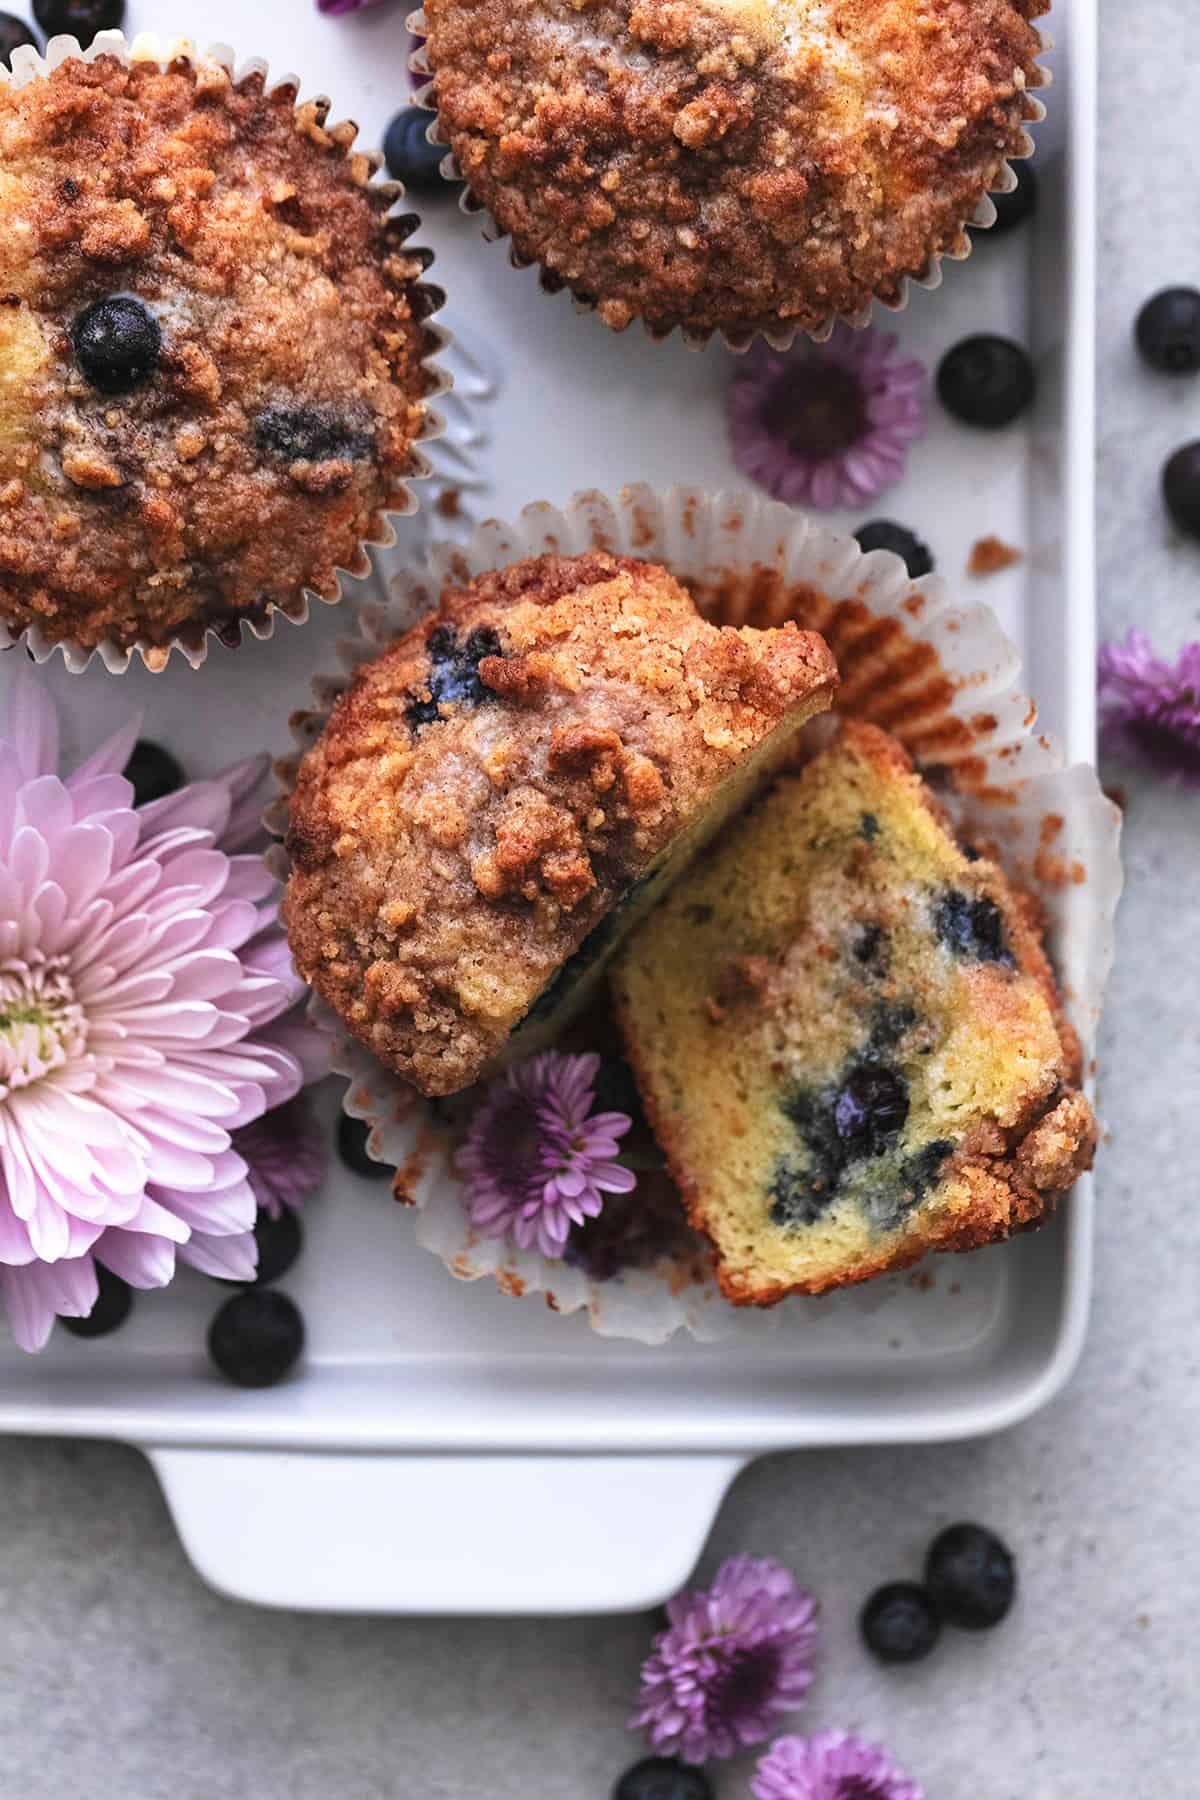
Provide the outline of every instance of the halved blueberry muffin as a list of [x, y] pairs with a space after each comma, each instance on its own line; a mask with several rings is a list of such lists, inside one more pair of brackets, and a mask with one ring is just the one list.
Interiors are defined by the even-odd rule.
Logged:
[[339, 568], [366, 568], [362, 542], [380, 536], [385, 511], [409, 509], [404, 484], [425, 419], [432, 292], [419, 284], [427, 258], [404, 247], [414, 221], [390, 216], [398, 190], [369, 182], [371, 163], [349, 152], [354, 127], [325, 128], [325, 102], [297, 106], [294, 86], [266, 90], [261, 70], [238, 81], [209, 57], [180, 57], [169, 66], [102, 55], [89, 62], [75, 58], [22, 85], [0, 84], [0, 618], [14, 633], [36, 626], [50, 644], [197, 645], [208, 628], [261, 620], [272, 607], [298, 608], [305, 588], [333, 597]]
[[544, 556], [488, 573], [442, 594], [440, 608], [359, 672], [299, 768], [287, 839], [292, 866], [285, 906], [289, 935], [299, 969], [359, 1039], [426, 1095], [450, 1094], [473, 1083], [506, 1051], [525, 1055], [548, 1040], [583, 1001], [626, 931], [786, 754], [804, 722], [830, 704], [837, 674], [824, 640], [792, 625], [773, 631], [718, 629], [702, 620], [685, 590], [662, 567], [598, 552], [574, 557]]
[[820, 1292], [911, 1264], [930, 1250], [970, 1249], [1039, 1223], [1093, 1157], [1096, 1124], [1080, 1087], [1080, 1054], [1040, 939], [1036, 910], [991, 861], [957, 845], [940, 808], [898, 744], [874, 726], [842, 721], [832, 741], [799, 771], [785, 774], [669, 894], [616, 963], [612, 977], [616, 1008], [643, 1099], [693, 1221], [715, 1244], [721, 1288], [736, 1304], [770, 1304], [793, 1292]]

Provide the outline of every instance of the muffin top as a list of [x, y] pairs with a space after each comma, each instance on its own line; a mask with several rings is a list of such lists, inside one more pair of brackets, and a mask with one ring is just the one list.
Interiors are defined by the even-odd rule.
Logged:
[[1091, 1161], [1097, 1127], [1079, 1084], [1081, 1056], [1041, 942], [1037, 910], [990, 859], [957, 846], [939, 807], [898, 743], [872, 725], [843, 720], [836, 738], [797, 775], [788, 773], [684, 876], [619, 959], [613, 982], [617, 1010], [648, 1114], [697, 1226], [713, 1237], [723, 1291], [737, 1303], [769, 1304], [794, 1291], [818, 1292], [910, 1264], [931, 1249], [969, 1249], [1037, 1223]]
[[164, 645], [296, 600], [304, 586], [332, 596], [338, 567], [357, 565], [361, 540], [378, 533], [383, 509], [399, 505], [424, 415], [427, 293], [414, 287], [425, 261], [402, 247], [410, 223], [386, 216], [396, 190], [370, 190], [368, 159], [348, 153], [353, 127], [325, 130], [323, 104], [297, 107], [294, 87], [265, 92], [261, 73], [237, 82], [207, 58], [160, 65], [100, 56], [92, 64], [76, 59], [21, 87], [0, 82], [0, 597], [0, 617], [14, 630], [38, 624], [50, 641]]
[[895, 302], [905, 276], [922, 274], [934, 254], [963, 247], [965, 223], [1009, 156], [1023, 148], [1040, 38], [1030, 21], [1047, 10], [1048, 0], [427, 0], [428, 55], [442, 124], [467, 182], [512, 238], [516, 252], [597, 305], [602, 319], [618, 330], [640, 315], [653, 330], [723, 331], [735, 338], [788, 322], [807, 328], [859, 312], [872, 295]]
[[829, 703], [837, 676], [823, 639], [792, 626], [770, 631], [718, 629], [701, 620], [686, 592], [662, 567], [595, 553], [528, 560], [443, 593], [440, 608], [359, 672], [300, 766], [286, 843], [293, 864], [284, 908], [299, 971], [377, 1055], [427, 1093], [451, 1093], [475, 1080], [571, 954], [681, 831], [692, 828], [719, 788], [785, 721], [799, 723]]

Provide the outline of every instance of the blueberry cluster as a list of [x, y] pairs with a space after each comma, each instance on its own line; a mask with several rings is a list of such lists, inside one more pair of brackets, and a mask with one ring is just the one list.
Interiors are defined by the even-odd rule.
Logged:
[[[1151, 297], [1142, 308], [1135, 323], [1135, 341], [1145, 363], [1157, 372], [1178, 377], [1200, 373], [1200, 290], [1181, 286], [1165, 289]], [[1161, 481], [1164, 504], [1173, 524], [1186, 535], [1200, 538], [1200, 441], [1191, 441], [1175, 451], [1164, 465]]]
[[428, 678], [429, 698], [414, 697], [405, 708], [405, 718], [414, 731], [439, 719], [441, 706], [453, 704], [476, 707], [493, 697], [480, 680], [479, 665], [486, 658], [503, 656], [503, 651], [497, 631], [490, 627], [477, 627], [461, 642], [451, 626], [439, 626], [431, 633], [426, 646], [430, 662]]
[[1011, 1552], [997, 1535], [982, 1526], [965, 1523], [948, 1527], [933, 1540], [926, 1557], [923, 1583], [891, 1582], [876, 1590], [867, 1600], [860, 1615], [860, 1631], [869, 1650], [883, 1663], [909, 1663], [925, 1657], [936, 1645], [943, 1625], [975, 1631], [993, 1628], [1009, 1613], [1016, 1593], [1016, 1564]]

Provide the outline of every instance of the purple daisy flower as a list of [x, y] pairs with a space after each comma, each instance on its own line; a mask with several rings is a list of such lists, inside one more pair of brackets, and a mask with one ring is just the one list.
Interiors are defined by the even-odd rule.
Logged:
[[0, 756], [0, 1295], [22, 1348], [41, 1349], [58, 1314], [86, 1317], [97, 1299], [97, 1261], [139, 1288], [160, 1287], [171, 1280], [178, 1258], [212, 1274], [246, 1281], [256, 1269], [254, 1189], [230, 1135], [298, 1092], [314, 1045], [295, 1009], [303, 996], [277, 916], [277, 887], [258, 853], [244, 854], [258, 839], [258, 792], [268, 758], [256, 758], [135, 810], [132, 787], [121, 775], [137, 735], [136, 719], [101, 746], [70, 777], [58, 777], [58, 721], [49, 695], [24, 671], [13, 681]]
[[816, 1637], [816, 1603], [786, 1568], [773, 1559], [738, 1556], [723, 1564], [709, 1589], [684, 1591], [667, 1604], [668, 1627], [655, 1638], [651, 1654], [642, 1667], [639, 1703], [629, 1727], [644, 1732], [654, 1751], [697, 1765], [767, 1739], [778, 1717], [801, 1705], [813, 1678], [812, 1658]]
[[805, 343], [783, 353], [759, 342], [749, 351], [732, 379], [727, 400], [733, 455], [739, 469], [782, 502], [824, 510], [858, 506], [884, 492], [901, 478], [908, 446], [926, 429], [926, 370], [919, 361], [896, 356], [896, 335], [838, 325], [825, 345]]
[[328, 16], [341, 16], [364, 10], [383, 3], [383, 0], [316, 0], [318, 12]]
[[601, 1064], [598, 1055], [571, 1055], [550, 1051], [530, 1058], [498, 1079], [477, 1111], [455, 1163], [466, 1184], [466, 1202], [472, 1224], [487, 1237], [511, 1236], [521, 1249], [536, 1247], [548, 1258], [562, 1258], [571, 1226], [601, 1213], [604, 1192], [627, 1193], [636, 1185], [633, 1173], [616, 1162], [620, 1137], [631, 1127], [631, 1117], [621, 1112], [593, 1113], [595, 1078]]
[[1132, 629], [1123, 644], [1113, 643], [1100, 647], [1098, 673], [1102, 748], [1115, 759], [1148, 767], [1178, 782], [1200, 786], [1200, 642], [1184, 646], [1174, 667], [1156, 656], [1148, 636]]
[[839, 1730], [821, 1732], [806, 1740], [794, 1735], [778, 1739], [759, 1763], [750, 1787], [755, 1800], [923, 1800], [923, 1791], [891, 1762], [883, 1749]]
[[232, 1145], [247, 1165], [247, 1176], [259, 1211], [277, 1220], [285, 1209], [298, 1210], [306, 1197], [323, 1181], [329, 1161], [325, 1135], [306, 1097], [301, 1093], [232, 1133]]

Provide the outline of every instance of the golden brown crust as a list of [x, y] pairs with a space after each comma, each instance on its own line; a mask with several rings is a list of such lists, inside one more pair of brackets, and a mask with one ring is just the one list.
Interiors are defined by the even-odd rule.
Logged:
[[[995, 907], [1004, 924], [995, 959], [970, 957], [948, 988], [944, 969], [932, 969], [925, 988], [911, 954], [937, 959], [937, 938], [919, 920], [929, 901], [911, 884], [888, 904], [882, 892], [875, 832], [844, 854], [816, 918], [805, 908], [804, 882], [817, 882], [841, 803], [816, 813], [802, 810], [803, 784], [791, 780], [792, 803], [785, 807], [771, 794], [760, 805], [769, 826], [738, 826], [678, 888], [618, 962], [613, 979], [616, 1012], [646, 1111], [695, 1227], [714, 1240], [720, 1288], [734, 1304], [770, 1306], [792, 1293], [820, 1293], [910, 1266], [932, 1251], [967, 1251], [1039, 1225], [1093, 1159], [1097, 1131], [1090, 1104], [1078, 1090], [1080, 1055], [1043, 945], [1037, 907], [985, 859], [968, 860], [948, 841], [945, 810], [916, 776], [904, 748], [877, 727], [842, 718], [832, 743], [812, 760], [804, 781], [837, 785], [850, 758], [870, 766], [895, 810], [880, 829], [898, 843], [905, 813], [935, 821], [940, 845], [922, 832], [889, 855], [913, 862], [933, 895], [953, 891]], [[768, 1206], [747, 1237], [727, 1213], [729, 1193], [742, 1198], [775, 1167], [777, 1150], [753, 1151], [754, 1136], [776, 1130], [775, 1145], [792, 1141], [763, 1119], [766, 1111], [789, 1117], [790, 1093], [843, 1081], [865, 1058], [872, 1068], [903, 1068], [924, 1110], [904, 1166], [879, 1174], [902, 1192], [931, 1139], [954, 1146], [890, 1224], [846, 1231], [807, 1268], [770, 1269], [780, 1243], [758, 1257], [748, 1249], [755, 1232], [768, 1230]], [[906, 968], [828, 974], [847, 953], [862, 956], [864, 923], [896, 944], [917, 925]], [[767, 882], [796, 895], [739, 934], [734, 919], [742, 881], [755, 887], [742, 903], [757, 904]], [[895, 1039], [861, 1049], [887, 1010], [910, 1021]], [[791, 881], [779, 872], [782, 858], [798, 851], [802, 864]], [[721, 1155], [743, 1155], [743, 1164], [719, 1171]], [[865, 789], [859, 781], [848, 790], [857, 805]], [[726, 1092], [713, 1093], [713, 1070]]]
[[[398, 503], [424, 417], [425, 357], [432, 346], [415, 286], [423, 261], [402, 248], [408, 226], [387, 217], [388, 198], [367, 188], [367, 159], [349, 155], [347, 130], [326, 131], [316, 104], [296, 110], [294, 89], [264, 92], [261, 74], [237, 83], [207, 58], [160, 67], [105, 57], [64, 63], [48, 79], [0, 89], [0, 369], [0, 617], [17, 629], [37, 623], [52, 641], [198, 642], [207, 624], [262, 616], [272, 604], [294, 603], [305, 586], [332, 596], [338, 567], [357, 563], [360, 541], [377, 533], [383, 510]], [[71, 326], [93, 301], [133, 293], [156, 315], [164, 338], [157, 372], [129, 393], [104, 395], [86, 381], [72, 349]]]
[[598, 554], [530, 560], [446, 591], [438, 610], [357, 675], [302, 764], [291, 809], [288, 846], [293, 865], [285, 907], [291, 945], [300, 971], [374, 1052], [427, 1093], [450, 1093], [475, 1080], [568, 957], [685, 827], [690, 829], [724, 781], [782, 725], [798, 723], [829, 703], [837, 676], [823, 640], [793, 628], [770, 632], [719, 630], [702, 622], [685, 592], [661, 567]]
[[652, 328], [743, 333], [789, 321], [806, 328], [859, 310], [872, 295], [895, 302], [906, 276], [923, 274], [934, 256], [963, 247], [965, 223], [1009, 156], [1021, 150], [1041, 39], [1032, 23], [1048, 0], [427, 0], [428, 52], [441, 119], [463, 175], [527, 260], [540, 261], [552, 278], [599, 304], [600, 317], [617, 329], [642, 316]]

